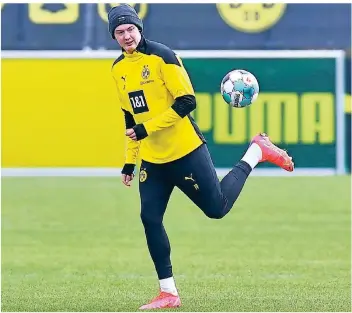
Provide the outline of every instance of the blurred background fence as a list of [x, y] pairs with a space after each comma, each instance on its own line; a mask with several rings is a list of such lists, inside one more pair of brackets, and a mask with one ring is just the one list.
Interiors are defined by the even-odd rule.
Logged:
[[[297, 167], [305, 170], [330, 169], [329, 173], [350, 171], [351, 157], [351, 4], [133, 4], [144, 22], [146, 37], [163, 43], [180, 52], [194, 84], [199, 104], [194, 116], [207, 137], [217, 168], [228, 168], [240, 157], [252, 134], [260, 130], [267, 131], [276, 142], [291, 150], [295, 154]], [[29, 4], [1, 4], [2, 86], [2, 168], [118, 168], [122, 166], [124, 149], [123, 120], [117, 103], [110, 71], [112, 61], [121, 53], [107, 31], [107, 12], [113, 4], [54, 4], [33, 3]], [[248, 110], [230, 110], [219, 97], [219, 83], [226, 72], [235, 68], [246, 68], [257, 76], [261, 86], [261, 93], [257, 103]]]
[[[239, 4], [134, 4], [144, 22], [146, 36], [162, 42], [177, 50], [234, 49], [350, 49], [351, 43], [351, 6], [347, 4]], [[9, 50], [80, 50], [85, 48], [96, 49], [116, 49], [116, 45], [111, 39], [107, 31], [107, 13], [113, 4], [54, 4], [33, 3], [29, 4], [2, 4], [2, 49]]]

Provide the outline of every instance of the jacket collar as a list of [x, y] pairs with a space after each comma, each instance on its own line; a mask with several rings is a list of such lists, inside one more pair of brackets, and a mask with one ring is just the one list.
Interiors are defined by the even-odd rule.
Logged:
[[122, 53], [123, 53], [125, 57], [133, 57], [139, 55], [140, 53], [145, 54], [147, 46], [147, 44], [146, 40], [142, 34], [141, 39], [134, 52], [129, 54], [122, 48]]

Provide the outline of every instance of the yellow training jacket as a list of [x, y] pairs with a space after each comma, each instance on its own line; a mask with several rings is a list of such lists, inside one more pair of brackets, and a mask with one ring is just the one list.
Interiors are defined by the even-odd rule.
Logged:
[[194, 121], [189, 114], [196, 106], [194, 91], [187, 73], [183, 66], [181, 59], [169, 48], [159, 43], [147, 40], [142, 37], [141, 41], [134, 53], [128, 54], [124, 52], [114, 63], [112, 69], [113, 77], [116, 83], [118, 96], [121, 107], [125, 114], [126, 128], [134, 128], [137, 135], [142, 134], [142, 139], [138, 141], [133, 141], [127, 137], [127, 144], [125, 164], [135, 164], [138, 155], [144, 160], [154, 163], [166, 163], [183, 157], [205, 142], [204, 138]]

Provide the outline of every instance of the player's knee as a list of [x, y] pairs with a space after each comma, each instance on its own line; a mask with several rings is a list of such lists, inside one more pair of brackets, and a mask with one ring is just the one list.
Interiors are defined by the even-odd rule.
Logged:
[[157, 219], [152, 215], [148, 213], [146, 213], [142, 211], [140, 215], [141, 219], [142, 222], [144, 226], [152, 225], [157, 223]]
[[220, 219], [224, 217], [224, 214], [221, 212], [216, 211], [212, 211], [210, 212], [205, 212], [206, 216], [212, 219]]
[[215, 197], [209, 198], [209, 197], [200, 203], [198, 205], [207, 217], [213, 219], [219, 219], [223, 218], [226, 214], [225, 215], [226, 209], [226, 199], [224, 199], [220, 197]]
[[142, 208], [141, 215], [140, 213], [141, 220], [144, 226], [147, 227], [149, 226], [153, 227], [154, 226], [162, 223], [162, 217], [154, 213], [154, 210], [150, 210], [147, 208]]
[[208, 207], [204, 210], [203, 210], [206, 216], [212, 219], [219, 219], [223, 218], [225, 214], [224, 213], [224, 208], [220, 205], [213, 205]]

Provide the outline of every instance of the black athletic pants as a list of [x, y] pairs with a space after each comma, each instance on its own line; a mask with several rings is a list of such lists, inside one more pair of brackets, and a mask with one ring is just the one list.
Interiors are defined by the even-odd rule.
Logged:
[[172, 269], [170, 257], [170, 244], [162, 222], [165, 211], [171, 194], [175, 186], [185, 193], [209, 218], [219, 219], [225, 216], [229, 212], [239, 195], [246, 180], [252, 169], [246, 162], [241, 161], [219, 182], [213, 163], [206, 144], [203, 144], [192, 152], [182, 158], [175, 161], [163, 164], [156, 164], [143, 161], [140, 169], [139, 186], [141, 201], [141, 218], [144, 226], [148, 248], [155, 266], [159, 279], [167, 278], [172, 276]]

